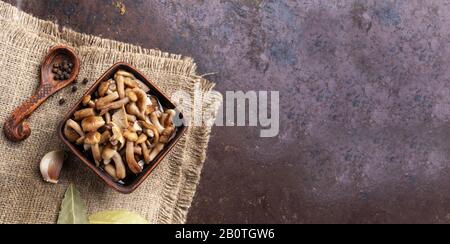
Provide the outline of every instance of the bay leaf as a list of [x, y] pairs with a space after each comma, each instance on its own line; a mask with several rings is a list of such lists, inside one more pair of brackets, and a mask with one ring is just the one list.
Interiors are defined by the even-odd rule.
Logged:
[[57, 223], [60, 224], [89, 224], [85, 202], [84, 202], [79, 193], [71, 183], [66, 192], [65, 196], [62, 202], [58, 220]]
[[97, 213], [94, 214], [89, 217], [89, 220], [91, 224], [149, 224], [149, 222], [139, 215], [135, 213], [124, 211], [117, 210], [115, 211], [105, 211]]

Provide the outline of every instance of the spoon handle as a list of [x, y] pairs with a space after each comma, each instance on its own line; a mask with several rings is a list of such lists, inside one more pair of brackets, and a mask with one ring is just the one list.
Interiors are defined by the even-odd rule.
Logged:
[[10, 117], [6, 121], [4, 125], [4, 133], [6, 137], [10, 140], [14, 142], [19, 142], [25, 140], [30, 136], [31, 132], [29, 125], [25, 120], [30, 117], [33, 112], [55, 92], [50, 85], [42, 85], [38, 90], [33, 96], [28, 99], [12, 113]]

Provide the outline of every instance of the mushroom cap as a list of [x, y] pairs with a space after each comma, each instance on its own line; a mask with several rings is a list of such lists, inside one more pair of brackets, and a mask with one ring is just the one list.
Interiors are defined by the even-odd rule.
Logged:
[[91, 133], [87, 134], [84, 143], [90, 145], [94, 145], [99, 143], [101, 139], [101, 134], [98, 132], [89, 132]]
[[146, 142], [148, 138], [147, 135], [143, 134], [141, 134], [136, 142], [136, 144], [141, 144], [145, 143], [145, 140]]
[[102, 158], [105, 160], [111, 160], [114, 156], [117, 152], [118, 153], [117, 151], [110, 147], [105, 147], [102, 153]]
[[71, 142], [75, 142], [81, 137], [75, 130], [68, 126], [68, 123], [66, 123], [64, 129], [64, 134], [69, 141]]
[[106, 81], [101, 83], [98, 89], [98, 95], [102, 97], [106, 95], [107, 91], [108, 91], [110, 86], [110, 82]]
[[124, 132], [123, 136], [129, 141], [134, 142], [138, 141], [139, 137], [136, 132], [134, 132], [127, 130], [129, 131]]
[[105, 125], [105, 122], [103, 118], [101, 117], [95, 116], [91, 116], [84, 119], [83, 119], [82, 123], [82, 127], [84, 131], [88, 132], [92, 132], [96, 131], [101, 127]]
[[83, 97], [83, 99], [82, 103], [84, 106], [88, 105], [88, 104], [91, 100], [92, 96], [91, 98], [91, 95], [87, 95]]

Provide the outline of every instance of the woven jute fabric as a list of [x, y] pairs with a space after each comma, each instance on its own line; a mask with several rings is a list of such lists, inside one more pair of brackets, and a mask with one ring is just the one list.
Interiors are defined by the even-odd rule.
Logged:
[[[69, 184], [73, 183], [85, 199], [89, 213], [107, 210], [128, 210], [142, 215], [152, 223], [184, 223], [198, 183], [205, 158], [211, 127], [207, 126], [191, 126], [188, 131], [173, 150], [134, 194], [124, 195], [113, 191], [73, 156], [65, 163], [59, 184], [55, 185], [44, 183], [39, 171], [39, 161], [49, 151], [65, 149], [57, 135], [57, 128], [66, 113], [82, 96], [85, 90], [113, 64], [120, 61], [125, 61], [136, 67], [152, 80], [169, 96], [178, 90], [189, 94], [201, 109], [193, 109], [194, 104], [183, 104], [182, 110], [196, 111], [196, 115], [215, 116], [222, 100], [220, 93], [212, 91], [214, 85], [196, 74], [196, 65], [192, 59], [180, 56], [78, 33], [68, 29], [60, 29], [56, 24], [33, 17], [6, 3], [0, 1], [0, 121], [1, 125], [14, 109], [34, 93], [38, 86], [40, 64], [48, 51], [53, 45], [62, 44], [72, 47], [80, 57], [82, 64], [79, 77], [89, 79], [91, 83], [86, 86], [79, 85], [79, 91], [74, 94], [67, 88], [49, 99], [36, 111], [29, 120], [32, 132], [30, 138], [21, 143], [10, 143], [1, 132], [0, 139], [0, 223], [55, 223], [60, 209], [60, 203]], [[195, 90], [206, 92], [211, 91], [210, 95], [194, 99]], [[67, 102], [64, 106], [59, 106], [58, 101], [63, 96]]]

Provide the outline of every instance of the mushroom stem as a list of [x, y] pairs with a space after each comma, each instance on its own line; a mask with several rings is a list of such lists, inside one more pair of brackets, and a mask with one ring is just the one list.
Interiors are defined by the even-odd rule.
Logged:
[[116, 181], [118, 181], [119, 180], [117, 176], [116, 168], [113, 165], [109, 164], [107, 166], [106, 164], [104, 168], [107, 173]]
[[141, 114], [145, 114], [147, 107], [149, 103], [148, 104], [148, 99], [147, 95], [143, 90], [139, 88], [136, 88], [132, 90], [136, 95], [138, 99], [136, 103], [136, 104], [138, 107]]
[[150, 164], [151, 160], [150, 161], [150, 156], [151, 152], [147, 146], [145, 142], [140, 144], [142, 149], [142, 156], [143, 154], [145, 164]]
[[78, 111], [74, 113], [74, 119], [77, 121], [83, 120], [84, 118], [92, 116], [95, 116], [95, 112], [93, 108], [87, 108]]
[[145, 120], [145, 115], [142, 113], [141, 112], [137, 106], [136, 103], [132, 102], [133, 103], [129, 103], [126, 107], [127, 113], [133, 115], [142, 120]]
[[81, 127], [78, 123], [71, 119], [69, 119], [66, 123], [67, 127], [73, 129], [74, 131], [80, 135], [80, 137], [84, 137], [85, 135], [85, 134]]
[[99, 110], [103, 109], [105, 107], [109, 104], [113, 102], [118, 99], [119, 99], [119, 94], [116, 92], [114, 92], [109, 95], [105, 97], [98, 99], [98, 101], [96, 103], [96, 108]]
[[105, 161], [110, 161], [111, 159], [114, 161], [116, 170], [116, 177], [120, 180], [126, 178], [126, 170], [125, 165], [123, 162], [122, 158], [119, 153], [115, 150], [109, 147], [107, 147], [103, 150], [102, 157]]
[[111, 122], [111, 114], [108, 112], [106, 112], [105, 115], [105, 121], [107, 124]]
[[158, 144], [157, 144], [155, 148], [152, 151], [149, 157], [151, 162], [152, 161], [153, 161], [164, 148], [164, 144], [160, 143]]
[[142, 125], [141, 126], [148, 130], [152, 131], [153, 135], [151, 136], [150, 133], [147, 133], [148, 137], [151, 137], [153, 138], [153, 143], [151, 145], [152, 148], [156, 146], [159, 142], [160, 136], [158, 129], [153, 125], [144, 121], [140, 121], [138, 122]]
[[94, 160], [97, 167], [101, 166], [100, 165], [100, 161], [102, 160], [101, 156], [101, 152], [100, 149], [99, 144], [95, 144], [91, 146], [91, 148]]
[[101, 108], [101, 112], [100, 115], [103, 115], [111, 110], [118, 109], [119, 109], [124, 106], [129, 102], [129, 98], [127, 97], [125, 98], [120, 100], [113, 103], [111, 103]]
[[107, 93], [109, 89], [110, 85], [110, 82], [108, 81], [106, 81], [101, 83], [98, 89], [98, 94], [100, 97], [104, 97]]
[[127, 113], [127, 117], [126, 115], [128, 121], [132, 122], [136, 122], [137, 120], [136, 116], [128, 114]]
[[125, 86], [124, 77], [119, 75], [119, 76], [116, 75], [115, 79], [116, 81], [118, 94], [119, 94], [120, 99], [123, 99], [125, 96]]
[[127, 77], [134, 79], [136, 79], [134, 75], [124, 70], [120, 70], [116, 72], [115, 76], [116, 80], [118, 76]]
[[142, 148], [138, 146], [135, 146], [134, 149], [134, 154], [139, 155], [139, 156], [142, 155]]
[[154, 112], [150, 115], [151, 121], [158, 131], [160, 135], [164, 130], [165, 128], [162, 126], [159, 120], [157, 112]]
[[134, 174], [138, 174], [142, 172], [142, 169], [136, 160], [134, 154], [134, 142], [130, 141], [128, 141], [126, 147], [126, 155], [127, 163], [129, 168]]
[[139, 86], [139, 84], [133, 79], [129, 77], [125, 77], [124, 81], [125, 85], [131, 88], [135, 88]]

